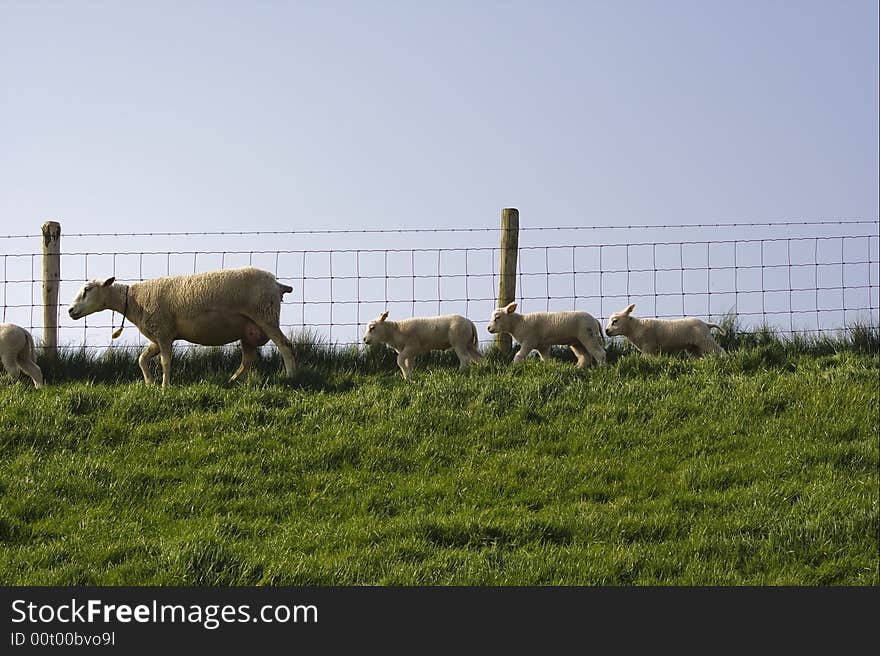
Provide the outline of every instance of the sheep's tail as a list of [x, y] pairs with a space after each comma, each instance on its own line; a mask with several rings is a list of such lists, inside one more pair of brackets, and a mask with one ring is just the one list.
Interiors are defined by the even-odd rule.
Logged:
[[594, 317], [594, 320], [596, 324], [598, 333], [602, 344], [605, 345], [606, 343], [604, 331], [602, 330], [602, 326], [600, 321]]
[[483, 357], [479, 350], [479, 342], [478, 333], [475, 325], [472, 324], [472, 335], [471, 346], [472, 354], [479, 358]]
[[723, 327], [717, 324], [711, 323], [707, 323], [707, 325], [710, 329], [713, 328], [719, 329], [718, 330], [721, 335], [726, 335], [726, 332], [723, 328]]
[[32, 335], [27, 331], [25, 331], [25, 339], [31, 361], [34, 362], [36, 361], [35, 351], [35, 347]]
[[285, 293], [289, 293], [293, 291], [293, 287], [281, 283], [277, 283], [279, 290], [280, 295], [283, 300], [283, 297]]

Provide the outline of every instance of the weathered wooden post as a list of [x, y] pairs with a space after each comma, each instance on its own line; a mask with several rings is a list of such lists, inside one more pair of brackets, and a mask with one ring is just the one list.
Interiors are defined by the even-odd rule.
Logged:
[[55, 363], [57, 359], [58, 298], [60, 282], [60, 245], [61, 227], [59, 223], [54, 221], [47, 221], [42, 226], [43, 249], [43, 283], [42, 287], [43, 307], [43, 347], [50, 363]]
[[[519, 216], [518, 210], [514, 208], [506, 208], [502, 210], [501, 227], [500, 274], [498, 301], [498, 307], [503, 307], [512, 302], [516, 299], [516, 277], [518, 246]], [[496, 339], [496, 344], [501, 351], [506, 354], [512, 350], [512, 337], [508, 334], [497, 334]]]

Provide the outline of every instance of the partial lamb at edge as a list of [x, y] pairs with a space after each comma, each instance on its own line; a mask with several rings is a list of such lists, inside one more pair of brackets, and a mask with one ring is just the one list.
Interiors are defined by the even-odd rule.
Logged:
[[35, 362], [34, 343], [31, 334], [25, 329], [15, 324], [3, 322], [0, 326], [0, 358], [7, 373], [15, 382], [19, 377], [22, 370], [33, 380], [35, 388], [39, 388], [43, 386], [42, 372]]
[[710, 329], [715, 327], [722, 335], [726, 334], [722, 327], [716, 324], [706, 322], [694, 317], [687, 317], [679, 319], [665, 319], [639, 318], [631, 315], [636, 305], [632, 304], [622, 311], [610, 316], [605, 331], [608, 336], [623, 335], [643, 354], [671, 353], [685, 351], [697, 357], [702, 357], [708, 353], [725, 354], [724, 350], [713, 338]]

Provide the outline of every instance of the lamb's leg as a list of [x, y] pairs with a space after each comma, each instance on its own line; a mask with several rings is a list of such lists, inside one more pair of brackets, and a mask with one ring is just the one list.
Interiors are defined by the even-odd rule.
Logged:
[[705, 351], [709, 353], [721, 354], [725, 354], [725, 350], [717, 343], [711, 335], [706, 339], [706, 346]]
[[13, 354], [2, 354], [2, 363], [7, 373], [12, 379], [13, 383], [17, 381], [20, 375], [20, 369], [15, 357]]
[[570, 348], [577, 358], [577, 368], [585, 368], [590, 363], [591, 357], [589, 353], [580, 343], [576, 344], [571, 344]]
[[241, 340], [241, 345], [242, 357], [240, 365], [233, 375], [229, 378], [228, 383], [232, 383], [242, 375], [247, 373], [256, 359], [257, 357], [257, 348]]
[[285, 367], [285, 376], [289, 378], [293, 377], [295, 364], [294, 359], [293, 346], [291, 342], [282, 332], [277, 322], [273, 323], [264, 319], [255, 317], [249, 317], [272, 341], [280, 351]]
[[514, 365], [518, 364], [534, 350], [534, 346], [527, 343], [521, 343], [519, 351], [516, 354], [513, 359], [513, 363]]
[[551, 345], [542, 345], [536, 349], [542, 361], [547, 360], [549, 356], [551, 349]]
[[483, 355], [477, 348], [474, 344], [468, 344], [467, 349], [472, 361], [478, 361], [482, 359]]
[[595, 362], [601, 365], [606, 364], [606, 353], [604, 347], [598, 342], [601, 338], [588, 332], [578, 337], [580, 343], [578, 346], [589, 354]]
[[397, 357], [397, 364], [400, 369], [405, 380], [409, 380], [409, 374], [411, 365], [410, 362], [410, 354], [404, 350], [399, 353]]
[[162, 378], [162, 387], [167, 389], [171, 384], [171, 375], [172, 353], [173, 341], [168, 341], [164, 340], [159, 342], [160, 355], [163, 375]]
[[36, 388], [42, 387], [43, 383], [43, 379], [41, 370], [26, 352], [19, 354], [18, 364], [23, 371], [32, 379]]
[[474, 359], [470, 354], [468, 348], [465, 346], [455, 346], [454, 349], [457, 355], [460, 362], [460, 369], [465, 369]]
[[155, 382], [150, 370], [150, 362], [160, 351], [159, 345], [155, 342], [151, 341], [147, 347], [142, 351], [138, 359], [138, 363], [140, 367], [146, 384], [151, 385]]

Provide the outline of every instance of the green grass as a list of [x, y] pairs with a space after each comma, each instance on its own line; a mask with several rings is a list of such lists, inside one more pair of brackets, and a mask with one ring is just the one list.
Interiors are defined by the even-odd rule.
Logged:
[[456, 370], [454, 356], [424, 358], [412, 383], [403, 382], [388, 352], [299, 347], [300, 370], [292, 382], [280, 379], [278, 354], [267, 357], [248, 381], [228, 387], [222, 383], [237, 365], [237, 354], [222, 349], [187, 352], [175, 362], [175, 387], [165, 390], [143, 386], [132, 354], [117, 353], [108, 359], [74, 352], [53, 367], [41, 362], [51, 384], [39, 391], [24, 382], [0, 387], [0, 582], [5, 584], [194, 585], [490, 585], [878, 585], [878, 502], [880, 367], [875, 330], [862, 336], [822, 340], [730, 337], [732, 351], [724, 358], [643, 357], [613, 345], [609, 366], [579, 372], [567, 360], [510, 367], [498, 353], [465, 373]]

